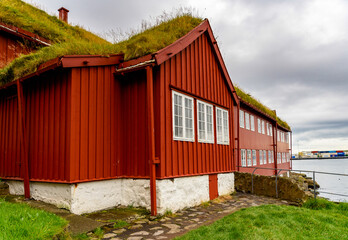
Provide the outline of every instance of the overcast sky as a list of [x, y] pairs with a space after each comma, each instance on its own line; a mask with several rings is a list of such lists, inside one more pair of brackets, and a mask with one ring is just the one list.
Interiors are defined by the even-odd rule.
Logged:
[[291, 125], [293, 132], [293, 146], [294, 152], [305, 150], [321, 150], [348, 149], [348, 1], [342, 0], [242, 0], [184, 0], [163, 0], [159, 1], [149, 0], [145, 1], [137, 0], [118, 1], [114, 0], [25, 0], [52, 14], [57, 15], [57, 9], [63, 6], [69, 10], [69, 22], [83, 26], [87, 29], [99, 34], [103, 34], [111, 29], [120, 29], [125, 32], [138, 28], [143, 20], [147, 20], [159, 15], [164, 11], [171, 12], [174, 8], [187, 7], [196, 9], [201, 17], [209, 19], [233, 82], [251, 94], [272, 109], [276, 109], [279, 116]]

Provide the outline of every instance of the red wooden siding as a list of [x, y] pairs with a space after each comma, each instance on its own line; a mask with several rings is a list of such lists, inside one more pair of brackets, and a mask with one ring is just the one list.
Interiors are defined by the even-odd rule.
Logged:
[[23, 87], [26, 107], [26, 124], [28, 138], [30, 179], [39, 180], [45, 180], [64, 181], [68, 180], [67, 172], [69, 160], [69, 154], [70, 142], [68, 136], [70, 125], [69, 119], [70, 113], [70, 79], [69, 70], [46, 73], [37, 78], [27, 82]]
[[5, 66], [21, 54], [26, 54], [28, 53], [33, 49], [24, 43], [20, 41], [19, 41], [17, 37], [14, 37], [7, 33], [0, 31], [0, 68], [2, 68]]
[[19, 120], [17, 108], [18, 108], [17, 94], [16, 87], [11, 88], [1, 92], [0, 97], [0, 149], [0, 177], [21, 177], [20, 170], [20, 138], [18, 128], [18, 122]]
[[150, 173], [148, 161], [147, 125], [146, 84], [146, 71], [138, 71], [133, 73], [128, 74], [126, 78], [118, 80], [120, 85], [120, 91], [118, 92], [120, 105], [119, 106], [118, 113], [121, 117], [121, 123], [116, 126], [121, 133], [120, 138], [120, 143], [122, 170], [122, 175], [129, 177], [149, 177]]
[[115, 139], [114, 128], [111, 123], [115, 124], [114, 100], [115, 95], [113, 91], [114, 84], [111, 67], [87, 67], [85, 68], [73, 68], [71, 71], [71, 132], [70, 139], [71, 145], [70, 158], [71, 162], [70, 167], [70, 181], [107, 178], [115, 175], [116, 169], [115, 163], [110, 160], [115, 154], [115, 148], [111, 145], [116, 146]]
[[218, 178], [217, 174], [213, 174], [209, 175], [209, 192], [210, 200], [212, 200], [218, 197]]
[[[233, 141], [234, 137], [232, 129], [233, 107], [233, 101], [232, 96], [228, 89], [218, 63], [211, 48], [211, 44], [205, 34], [203, 34], [185, 49], [167, 61], [160, 65], [157, 81], [155, 83], [156, 97], [161, 101], [155, 101], [155, 111], [159, 112], [156, 118], [156, 139], [156, 148], [160, 149], [157, 153], [161, 163], [158, 172], [159, 178], [204, 174], [220, 172], [229, 172], [235, 170], [233, 158]], [[177, 141], [173, 141], [172, 124], [172, 89], [192, 96], [196, 99], [208, 101], [213, 104], [229, 110], [229, 129], [230, 145], [221, 145], [216, 143], [216, 136], [214, 144], [202, 143], [198, 143], [197, 136], [196, 101], [194, 102], [195, 128], [195, 142]], [[216, 132], [215, 113], [214, 107], [214, 132]]]

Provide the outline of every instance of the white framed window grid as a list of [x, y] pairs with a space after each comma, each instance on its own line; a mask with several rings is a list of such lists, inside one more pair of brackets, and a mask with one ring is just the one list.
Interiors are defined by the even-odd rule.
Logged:
[[190, 141], [194, 141], [194, 113], [193, 115], [194, 110], [193, 106], [194, 102], [192, 97], [173, 91], [172, 92], [172, 100], [173, 122], [173, 140]]
[[252, 150], [252, 154], [253, 166], [256, 166], [257, 164], [257, 163], [256, 156], [257, 158], [256, 154], [256, 150]]
[[198, 142], [209, 143], [214, 143], [214, 116], [213, 118], [214, 113], [213, 109], [213, 105], [197, 100], [197, 118], [198, 138]]
[[258, 125], [258, 133], [261, 133], [261, 121], [258, 117], [257, 121]]
[[254, 116], [250, 114], [250, 129], [251, 131], [255, 131], [255, 121]]
[[267, 131], [267, 136], [270, 136], [269, 125], [268, 121], [267, 123], [266, 121], [266, 131], [267, 129], [266, 133]]
[[247, 166], [252, 166], [251, 151], [249, 148], [247, 151]]
[[262, 134], [265, 134], [265, 123], [262, 119], [261, 124], [262, 130]]
[[261, 150], [259, 150], [259, 159], [260, 165], [263, 165], [263, 151]]
[[245, 112], [245, 129], [250, 130], [250, 118], [249, 115], [250, 117], [249, 113]]
[[241, 149], [241, 163], [242, 167], [246, 167], [246, 150], [245, 149]]
[[244, 128], [244, 111], [242, 110], [239, 111], [240, 124], [240, 128]]
[[229, 145], [229, 120], [228, 111], [218, 107], [216, 107], [216, 112], [217, 138], [217, 142], [218, 144], [222, 144]]

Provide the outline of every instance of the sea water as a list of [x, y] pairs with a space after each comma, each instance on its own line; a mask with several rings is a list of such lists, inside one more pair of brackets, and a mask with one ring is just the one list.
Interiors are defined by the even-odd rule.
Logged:
[[[320, 193], [321, 191], [335, 193], [339, 194], [348, 195], [348, 176], [338, 176], [316, 173], [315, 178], [316, 182], [321, 186], [318, 190], [320, 194], [318, 195], [334, 201], [348, 202], [348, 197], [328, 194], [324, 193]], [[333, 173], [348, 174], [348, 159], [314, 159], [309, 160], [292, 160], [292, 168], [295, 170], [305, 170], [327, 172]], [[308, 177], [313, 177], [313, 173], [306, 173]]]

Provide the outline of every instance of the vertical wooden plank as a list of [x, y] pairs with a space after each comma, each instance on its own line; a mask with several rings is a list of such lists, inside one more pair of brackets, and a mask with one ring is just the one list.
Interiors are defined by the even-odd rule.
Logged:
[[105, 92], [104, 93], [104, 163], [105, 161], [104, 168], [104, 177], [110, 177], [111, 175], [111, 154], [110, 156], [111, 150], [111, 131], [110, 133], [111, 127], [110, 129], [111, 121], [111, 108], [110, 110], [111, 104], [110, 100], [111, 98], [111, 83], [110, 85], [111, 77], [111, 71], [109, 71], [109, 67], [103, 67], [104, 71], [104, 76], [105, 80], [104, 85]]
[[89, 68], [81, 68], [80, 81], [80, 100], [81, 98], [80, 107], [80, 159], [79, 172], [80, 180], [88, 179], [88, 150], [89, 134], [88, 130], [89, 120], [89, 83], [90, 79], [89, 72]]
[[104, 119], [104, 107], [103, 103], [104, 89], [104, 72], [102, 68], [98, 68], [97, 70], [98, 72], [97, 77], [97, 131], [97, 144], [96, 173], [96, 177], [99, 178], [103, 177], [103, 170], [104, 166], [103, 162], [104, 154], [104, 148], [103, 150], [104, 140], [103, 136], [104, 130], [104, 125], [103, 127]]
[[71, 181], [80, 179], [79, 173], [80, 153], [81, 128], [80, 127], [81, 121], [80, 123], [81, 99], [81, 70], [77, 68], [76, 69], [72, 69], [71, 78], [71, 113], [70, 119], [71, 117], [70, 125], [71, 123], [70, 134], [70, 179]]
[[96, 178], [96, 154], [97, 126], [97, 75], [96, 73], [97, 71], [95, 67], [94, 67], [90, 69], [89, 93], [89, 114], [88, 119], [89, 117], [88, 128], [89, 137], [88, 146], [88, 167], [89, 165], [88, 172], [88, 179], [92, 179]]

